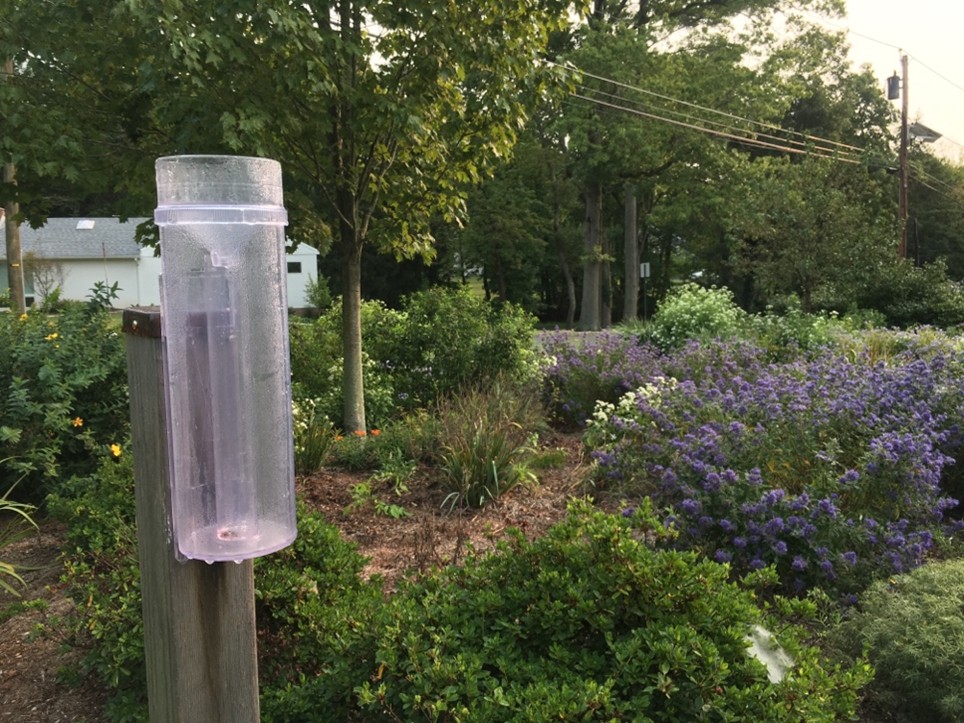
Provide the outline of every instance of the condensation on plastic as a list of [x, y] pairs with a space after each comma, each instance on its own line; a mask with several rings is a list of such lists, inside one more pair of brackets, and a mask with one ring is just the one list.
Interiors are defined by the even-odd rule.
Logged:
[[288, 218], [283, 207], [280, 164], [266, 159], [225, 156], [175, 156], [156, 160], [158, 203], [154, 218], [160, 229], [162, 271], [161, 290], [172, 489], [173, 534], [180, 557], [208, 562], [245, 560], [274, 552], [292, 543], [296, 535], [290, 378], [288, 348], [284, 226]]

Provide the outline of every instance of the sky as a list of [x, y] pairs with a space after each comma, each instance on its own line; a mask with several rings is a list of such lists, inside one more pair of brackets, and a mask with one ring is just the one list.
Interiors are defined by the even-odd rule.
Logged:
[[[953, 0], [847, 0], [847, 17], [833, 24], [839, 29], [849, 29], [850, 55], [855, 65], [869, 64], [879, 79], [882, 94], [886, 94], [886, 78], [900, 71], [902, 50], [909, 58], [908, 79], [909, 122], [917, 121], [946, 136], [931, 145], [935, 154], [955, 162], [964, 163], [964, 2]], [[894, 100], [895, 108], [900, 109], [900, 100]]]

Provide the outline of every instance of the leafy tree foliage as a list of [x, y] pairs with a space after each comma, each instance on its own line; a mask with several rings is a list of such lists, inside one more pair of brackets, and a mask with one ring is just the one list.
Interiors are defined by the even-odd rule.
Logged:
[[911, 154], [911, 177], [909, 197], [908, 257], [918, 264], [926, 264], [942, 259], [946, 262], [949, 277], [958, 281], [964, 281], [964, 197], [964, 168], [929, 155], [918, 148], [914, 148]]
[[857, 270], [861, 269], [865, 278], [896, 252], [889, 226], [870, 210], [874, 207], [859, 195], [861, 190], [867, 192], [866, 170], [861, 166], [843, 170], [834, 160], [809, 158], [799, 163], [778, 162], [757, 164], [759, 182], [748, 187], [750, 213], [745, 220], [744, 237], [738, 248], [739, 268], [755, 277], [761, 289], [768, 297], [795, 294], [800, 297], [805, 312], [811, 311], [819, 299], [825, 305], [835, 300], [851, 300], [858, 284]]
[[[451, 222], [463, 214], [465, 187], [485, 176], [493, 162], [510, 150], [518, 125], [526, 116], [527, 102], [545, 89], [545, 76], [534, 71], [534, 54], [545, 41], [548, 30], [564, 23], [567, 3], [447, 2], [398, 3], [341, 1], [298, 4], [219, 0], [175, 7], [165, 3], [146, 3], [141, 14], [158, 14], [167, 49], [178, 66], [189, 72], [230, 149], [277, 157], [293, 176], [292, 191], [311, 222], [304, 227], [332, 238], [342, 266], [345, 424], [350, 428], [365, 429], [360, 319], [362, 251], [368, 241], [400, 258], [434, 254], [431, 222], [437, 215]], [[240, 63], [246, 73], [233, 71]]]
[[[628, 204], [643, 198], [640, 237], [656, 243], [663, 288], [669, 287], [670, 260], [687, 231], [690, 240], [711, 247], [726, 239], [726, 206], [738, 200], [722, 191], [720, 165], [736, 165], [720, 159], [720, 143], [694, 128], [693, 106], [708, 106], [730, 112], [730, 118], [749, 117], [778, 122], [795, 96], [794, 84], [787, 80], [820, 64], [821, 55], [807, 51], [803, 38], [818, 35], [824, 48], [833, 42], [797, 17], [782, 40], [769, 28], [785, 4], [752, 2], [654, 2], [635, 7], [598, 0], [588, 23], [576, 36], [574, 49], [566, 58], [583, 71], [576, 89], [584, 103], [563, 117], [573, 171], [584, 191], [586, 227], [583, 260], [584, 267], [580, 326], [595, 329], [608, 324], [619, 281], [608, 268], [613, 255], [605, 228], [604, 198], [611, 193], [625, 194]], [[667, 220], [697, 218], [702, 210], [716, 222], [675, 229]], [[813, 10], [839, 13], [839, 3], [806, 3]], [[739, 13], [749, 21], [740, 31], [728, 21]], [[726, 137], [731, 122], [705, 125]], [[660, 228], [656, 226], [663, 203], [671, 202]], [[632, 243], [626, 243], [626, 253], [633, 253]], [[683, 183], [669, 177], [674, 173]]]
[[[534, 100], [547, 90], [552, 73], [535, 62], [551, 31], [566, 25], [570, 3], [562, 0], [517, 3], [504, 0], [396, 2], [339, 0], [291, 4], [282, 0], [203, 0], [186, 4], [147, 0], [92, 5], [66, 0], [47, 2], [39, 16], [31, 16], [33, 5], [7, 0], [16, 31], [4, 35], [4, 48], [17, 49], [28, 72], [42, 73], [47, 81], [31, 99], [34, 105], [11, 142], [18, 145], [46, 104], [56, 106], [76, 146], [86, 131], [68, 115], [74, 106], [51, 102], [55, 93], [78, 81], [111, 102], [80, 117], [104, 137], [119, 135], [132, 143], [138, 161], [163, 153], [225, 151], [278, 158], [287, 173], [287, 203], [293, 215], [292, 238], [325, 246], [330, 239], [342, 262], [345, 424], [365, 430], [360, 319], [362, 251], [369, 243], [400, 258], [433, 255], [432, 219], [454, 222], [464, 214], [464, 195], [510, 150]], [[41, 154], [32, 166], [51, 175], [80, 173], [61, 165], [43, 166]], [[121, 27], [118, 45], [108, 42], [103, 27]], [[40, 138], [28, 147], [40, 148], [52, 138], [46, 120]]]

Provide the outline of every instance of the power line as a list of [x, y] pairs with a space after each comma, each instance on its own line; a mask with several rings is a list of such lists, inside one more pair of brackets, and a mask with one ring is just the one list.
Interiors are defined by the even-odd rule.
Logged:
[[918, 57], [908, 53], [909, 57], [913, 59], [915, 63], [923, 67], [958, 90], [964, 93], [964, 87], [951, 80], [941, 73], [930, 66]]
[[[855, 158], [853, 151], [863, 154], [865, 150], [855, 146], [794, 131], [769, 123], [754, 120], [651, 91], [599, 75], [587, 72], [573, 65], [561, 65], [547, 60], [549, 64], [625, 89], [748, 124], [804, 138], [803, 142], [731, 125], [665, 108], [658, 110], [687, 120], [679, 120], [657, 113], [630, 107], [573, 92], [574, 97], [611, 109], [682, 127], [740, 143], [747, 146], [838, 160], [854, 164], [862, 163]], [[576, 86], [588, 92], [613, 98], [621, 102], [642, 103], [577, 82]], [[814, 142], [825, 143], [840, 149], [815, 145]], [[707, 128], [705, 124], [716, 125], [717, 129]], [[760, 139], [761, 137], [769, 139], [775, 143]]]
[[585, 71], [571, 64], [559, 64], [552, 61], [546, 61], [551, 65], [575, 72], [587, 77], [614, 85], [626, 89], [688, 107], [767, 129], [774, 130], [791, 135], [798, 135], [809, 141], [815, 140], [855, 151], [864, 151], [859, 147], [833, 140], [821, 138], [784, 128], [775, 124], [751, 119], [728, 112], [701, 105], [663, 94]]
[[[912, 176], [921, 184], [946, 197], [951, 198], [951, 194], [955, 192], [956, 188], [951, 184], [935, 176], [922, 168], [912, 166], [911, 169], [913, 172]], [[921, 179], [923, 178], [940, 187], [939, 189], [925, 183]]]
[[807, 150], [763, 141], [729, 132], [707, 128], [700, 125], [677, 120], [640, 110], [619, 105], [573, 92], [569, 94], [576, 98], [604, 107], [624, 112], [700, 132], [710, 135], [738, 142], [744, 145], [763, 149], [776, 150], [803, 155], [808, 155], [859, 165], [860, 161], [847, 157], [817, 153]]
[[[764, 139], [784, 143], [808, 152], [820, 152], [828, 154], [839, 154], [846, 157], [851, 157], [855, 155], [848, 150], [840, 150], [827, 146], [817, 145], [817, 143], [834, 143], [816, 136], [810, 136], [786, 129], [782, 129], [787, 133], [800, 135], [806, 140], [802, 141], [753, 130], [670, 109], [665, 107], [656, 109], [663, 113], [689, 121], [699, 122], [704, 127], [713, 126], [725, 132], [752, 134], [753, 139]], [[641, 104], [642, 102], [577, 83], [585, 92], [590, 92], [624, 102]], [[844, 144], [839, 144], [849, 148], [855, 148]], [[744, 119], [751, 124], [755, 122]]]

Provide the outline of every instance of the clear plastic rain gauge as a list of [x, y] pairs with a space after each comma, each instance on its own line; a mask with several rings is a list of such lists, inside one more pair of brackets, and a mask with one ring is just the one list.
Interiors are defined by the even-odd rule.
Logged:
[[188, 559], [237, 562], [273, 552], [290, 544], [296, 535], [284, 229], [288, 218], [283, 206], [280, 164], [269, 159], [200, 155], [159, 158], [156, 163], [158, 203], [154, 218], [160, 229], [162, 271], [161, 290], [172, 493], [173, 532], [179, 554]]

